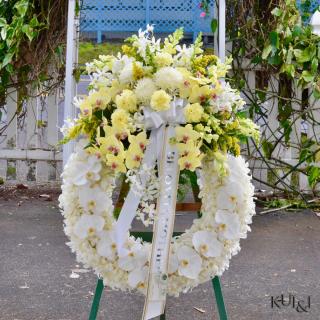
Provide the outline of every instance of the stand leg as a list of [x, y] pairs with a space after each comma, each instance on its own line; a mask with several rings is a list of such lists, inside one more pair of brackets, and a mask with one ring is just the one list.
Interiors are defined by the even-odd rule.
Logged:
[[89, 320], [96, 320], [99, 308], [99, 305], [102, 294], [104, 288], [103, 281], [102, 279], [98, 279], [94, 297], [89, 317]]
[[166, 320], [166, 313], [165, 312], [160, 316], [160, 320]]
[[218, 309], [219, 315], [220, 320], [228, 320], [228, 318], [224, 302], [224, 300], [221, 287], [220, 280], [218, 276], [216, 276], [212, 281], [213, 286], [215, 294], [216, 301]]

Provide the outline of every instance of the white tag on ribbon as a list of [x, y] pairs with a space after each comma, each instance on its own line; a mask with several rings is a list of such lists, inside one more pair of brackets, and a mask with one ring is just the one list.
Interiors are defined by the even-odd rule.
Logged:
[[159, 171], [160, 189], [157, 204], [156, 218], [154, 224], [153, 233], [152, 252], [149, 272], [147, 292], [142, 320], [148, 320], [158, 316], [164, 313], [166, 299], [168, 275], [168, 265], [170, 250], [170, 244], [173, 232], [176, 206], [177, 189], [179, 176], [178, 155], [176, 147], [170, 143], [170, 139], [175, 137], [175, 128], [170, 125], [165, 130], [163, 148], [161, 154], [161, 159]]
[[[144, 108], [145, 126], [146, 130], [151, 130], [149, 141], [142, 164], [152, 168], [158, 158], [158, 168], [160, 184], [160, 190], [157, 202], [157, 209], [154, 223], [152, 249], [147, 288], [147, 293], [143, 316], [143, 320], [148, 320], [163, 314], [166, 300], [168, 272], [168, 265], [170, 250], [170, 244], [172, 236], [174, 224], [177, 191], [179, 175], [178, 154], [175, 145], [170, 144], [170, 139], [175, 137], [175, 126], [186, 122], [183, 111], [185, 104], [184, 100], [176, 98], [171, 104], [170, 110], [159, 112], [155, 111], [148, 107]], [[132, 190], [130, 190], [127, 196], [116, 224], [116, 235], [117, 249], [120, 257], [128, 253], [125, 244], [132, 222], [134, 219], [141, 197]], [[147, 178], [138, 173], [142, 186], [146, 186]]]

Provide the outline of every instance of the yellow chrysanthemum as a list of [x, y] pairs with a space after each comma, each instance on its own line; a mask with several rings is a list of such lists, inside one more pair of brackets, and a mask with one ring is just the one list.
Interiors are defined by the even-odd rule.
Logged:
[[117, 95], [116, 98], [116, 103], [117, 107], [124, 110], [129, 112], [133, 112], [137, 111], [137, 100], [136, 96], [133, 91], [125, 89], [120, 95]]
[[167, 110], [170, 108], [171, 96], [168, 94], [163, 90], [159, 90], [155, 92], [154, 92], [151, 98], [151, 100], [150, 104], [153, 109], [157, 111], [162, 111]]
[[193, 128], [191, 124], [188, 124], [184, 127], [180, 126], [175, 128], [176, 134], [176, 140], [179, 142], [187, 143], [189, 140], [196, 141], [201, 137], [200, 133], [196, 132], [198, 131], [193, 130]]
[[131, 169], [138, 168], [140, 165], [144, 155], [139, 145], [133, 144], [131, 144], [128, 149], [127, 153], [126, 154], [126, 165], [128, 169]]
[[123, 90], [127, 88], [128, 87], [124, 84], [122, 84], [117, 80], [113, 80], [109, 89], [110, 90], [110, 94], [112, 101], [115, 101], [116, 96], [122, 92]]
[[173, 60], [172, 55], [167, 52], [159, 52], [161, 53], [157, 53], [155, 57], [155, 62], [158, 67], [163, 67], [171, 65], [173, 62]]
[[125, 110], [121, 109], [116, 109], [111, 116], [112, 125], [116, 128], [127, 128], [129, 119], [129, 115]]
[[200, 122], [201, 119], [204, 111], [203, 107], [198, 103], [193, 103], [195, 104], [189, 104], [185, 107], [184, 112], [187, 122]]

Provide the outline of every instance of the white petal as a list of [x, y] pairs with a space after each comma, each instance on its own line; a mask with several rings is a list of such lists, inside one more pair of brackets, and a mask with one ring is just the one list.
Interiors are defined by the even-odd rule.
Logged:
[[130, 272], [128, 276], [128, 283], [132, 288], [136, 288], [140, 283], [145, 283], [146, 280], [148, 275], [148, 267], [146, 266], [141, 269], [136, 269]]
[[101, 256], [105, 257], [111, 260], [114, 260], [116, 256], [116, 252], [115, 241], [114, 232], [108, 231], [103, 231], [99, 233], [99, 237], [100, 239], [97, 245], [97, 253]]
[[195, 233], [194, 233], [192, 241], [196, 251], [206, 257], [216, 257], [220, 256], [223, 248], [223, 244], [217, 239], [217, 235], [215, 232], [202, 230], [204, 231], [199, 231]]
[[191, 279], [196, 279], [201, 270], [202, 260], [200, 256], [198, 255], [196, 251], [191, 248], [186, 246], [181, 246], [183, 247], [180, 247], [177, 253], [179, 261], [179, 270], [178, 268], [179, 275], [181, 275]]
[[215, 220], [218, 225], [223, 225], [224, 227], [225, 228], [219, 230], [219, 236], [220, 236], [225, 239], [229, 239], [230, 240], [238, 238], [240, 235], [240, 220], [238, 215], [224, 210], [218, 210], [215, 217]]
[[78, 236], [79, 238], [84, 239], [88, 236], [88, 233], [91, 228], [96, 233], [100, 232], [103, 229], [105, 221], [104, 220], [101, 216], [95, 215], [89, 215], [85, 214], [80, 217], [80, 218], [76, 223], [73, 230], [74, 234]]

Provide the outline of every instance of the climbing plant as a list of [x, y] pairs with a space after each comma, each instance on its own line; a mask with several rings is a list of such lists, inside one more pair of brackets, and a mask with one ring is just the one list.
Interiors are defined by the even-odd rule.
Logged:
[[[320, 180], [320, 171], [318, 166], [320, 146], [317, 134], [320, 123], [316, 115], [318, 111], [314, 102], [320, 97], [319, 65], [320, 55], [320, 38], [312, 33], [311, 27], [306, 21], [310, 15], [307, 11], [301, 15], [299, 11], [295, 0], [278, 0], [274, 1], [260, 0], [249, 0], [243, 1], [227, 0], [227, 25], [230, 42], [230, 51], [234, 59], [233, 63], [232, 78], [234, 82], [243, 93], [249, 103], [249, 115], [262, 125], [262, 143], [261, 147], [248, 141], [246, 152], [251, 160], [255, 161], [268, 171], [268, 177], [261, 182], [279, 191], [298, 193], [303, 197], [300, 191], [298, 174], [304, 174], [307, 178], [310, 186], [315, 189]], [[250, 72], [255, 74], [255, 87], [248, 84]], [[310, 2], [302, 1], [302, 11], [310, 7]], [[271, 114], [275, 115], [279, 125], [275, 125], [270, 120]], [[291, 149], [290, 158], [284, 154]], [[302, 98], [296, 94], [302, 89]], [[259, 176], [254, 178], [259, 181]], [[273, 104], [277, 101], [278, 105]]]

